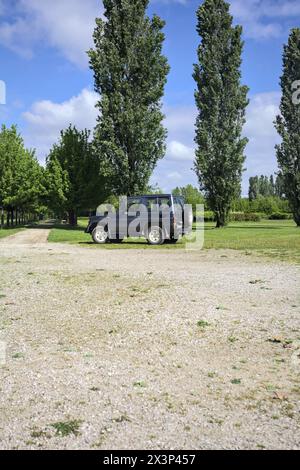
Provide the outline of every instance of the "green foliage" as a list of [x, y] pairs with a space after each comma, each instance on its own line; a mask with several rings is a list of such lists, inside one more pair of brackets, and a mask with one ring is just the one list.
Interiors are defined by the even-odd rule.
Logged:
[[229, 219], [230, 221], [241, 222], [239, 221], [246, 222], [257, 222], [261, 221], [261, 219], [266, 217], [265, 214], [258, 213], [252, 212], [244, 213], [246, 212], [233, 212], [229, 214]]
[[232, 206], [231, 208], [233, 212], [244, 212], [246, 213], [251, 212], [251, 206], [250, 202], [248, 198], [238, 198], [240, 199], [235, 199], [232, 204]]
[[5, 228], [1, 230], [0, 231], [0, 239], [3, 238], [13, 235], [14, 235], [20, 231], [24, 229], [20, 228], [16, 228], [10, 229]]
[[196, 211], [196, 205], [200, 205], [205, 203], [204, 197], [198, 189], [190, 184], [186, 185], [188, 186], [182, 187], [178, 187], [173, 190], [173, 195], [177, 196], [181, 196], [185, 198], [185, 203], [193, 206], [193, 211], [195, 215]]
[[163, 192], [161, 188], [159, 188], [157, 184], [155, 185], [151, 185], [146, 188], [145, 193], [146, 194], [151, 195], [162, 194]]
[[260, 176], [251, 177], [249, 180], [249, 198], [250, 202], [251, 202], [261, 196], [264, 197], [271, 197], [276, 195], [276, 187], [279, 188], [279, 185], [276, 185], [276, 181], [279, 177], [278, 176], [275, 182], [273, 175], [270, 176], [270, 177], [262, 175]]
[[2, 126], [0, 133], [0, 204], [7, 212], [11, 216], [12, 222], [14, 218], [18, 220], [24, 212], [29, 212], [33, 214], [38, 213], [42, 198], [45, 194], [45, 189], [43, 185], [43, 169], [39, 164], [36, 158], [33, 150], [26, 150], [23, 140], [17, 129], [16, 125], [9, 128]]
[[284, 179], [281, 173], [278, 173], [275, 183], [275, 194], [277, 198], [283, 199], [285, 196]]
[[294, 102], [295, 84], [300, 79], [299, 75], [300, 67], [300, 28], [292, 29], [288, 43], [284, 48], [283, 59], [283, 74], [281, 78], [282, 98], [280, 108], [280, 114], [277, 118], [276, 123], [276, 128], [282, 139], [282, 143], [276, 147], [278, 163], [281, 172], [285, 194], [290, 203], [296, 224], [300, 227], [300, 135], [299, 131], [300, 127], [300, 105]]
[[150, 19], [145, 15], [149, 0], [103, 0], [106, 20], [97, 19], [94, 34], [94, 49], [89, 50], [90, 65], [94, 72], [95, 88], [101, 97], [98, 106], [100, 112], [94, 138], [94, 143], [102, 162], [101, 171], [106, 177], [111, 190], [115, 195], [132, 195], [144, 192], [148, 184], [151, 175], [159, 159], [163, 157], [165, 150], [166, 131], [162, 124], [164, 117], [161, 110], [161, 103], [169, 67], [166, 59], [162, 54], [164, 35], [162, 31], [164, 23], [157, 15]]
[[275, 212], [279, 211], [278, 199], [274, 197], [258, 197], [256, 200], [252, 201], [250, 207], [251, 207], [251, 211], [263, 213], [270, 215]]
[[204, 217], [204, 221], [207, 222], [215, 222], [216, 218], [215, 220], [215, 215], [213, 211], [205, 211]]
[[70, 125], [67, 129], [62, 131], [59, 143], [54, 145], [47, 159], [46, 170], [46, 181], [49, 205], [54, 212], [58, 215], [68, 214], [68, 220], [71, 225], [77, 225], [77, 211], [95, 208], [105, 199], [104, 189], [104, 185], [99, 175], [99, 160], [94, 151], [90, 138], [90, 134], [88, 130], [79, 131]]
[[206, 327], [210, 326], [210, 323], [204, 320], [200, 320], [197, 322], [197, 326], [202, 329], [206, 328]]
[[56, 435], [59, 436], [64, 437], [68, 436], [72, 434], [76, 436], [77, 436], [81, 433], [79, 432], [82, 421], [78, 420], [72, 420], [74, 421], [59, 422], [51, 424], [51, 428], [52, 426], [56, 431]]
[[195, 168], [200, 184], [200, 189], [204, 191], [211, 208], [215, 213], [218, 227], [226, 225], [231, 205], [234, 199], [239, 196], [244, 160], [244, 150], [248, 140], [241, 137], [243, 126], [245, 122], [245, 110], [248, 103], [247, 96], [248, 88], [240, 85], [243, 43], [241, 39], [242, 30], [240, 26], [233, 27], [233, 19], [229, 12], [229, 4], [222, 0], [205, 0], [197, 12], [198, 21], [197, 30], [202, 39], [198, 52], [199, 63], [194, 66], [194, 78], [197, 84], [196, 101], [199, 112], [196, 124], [196, 142], [197, 146]]

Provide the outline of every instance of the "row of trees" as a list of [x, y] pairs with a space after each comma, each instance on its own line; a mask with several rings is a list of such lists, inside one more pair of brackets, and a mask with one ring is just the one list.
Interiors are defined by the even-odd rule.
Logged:
[[271, 175], [270, 177], [264, 175], [252, 177], [249, 180], [249, 200], [251, 201], [255, 200], [260, 197], [271, 197], [275, 196], [281, 198], [285, 197], [284, 185], [283, 178], [281, 174], [275, 176]]
[[6, 214], [6, 226], [12, 226], [27, 222], [45, 213], [52, 214], [61, 218], [66, 217], [71, 225], [76, 225], [78, 212], [92, 209], [106, 197], [103, 193], [104, 187], [99, 168], [99, 160], [90, 141], [90, 134], [88, 130], [80, 131], [71, 126], [61, 133], [60, 140], [52, 148], [46, 162], [46, 167], [41, 166], [37, 160], [34, 151], [25, 148], [23, 140], [16, 127], [7, 128], [3, 125], [0, 135], [0, 192], [1, 226], [4, 226], [4, 210]]
[[1, 219], [1, 227], [4, 223], [4, 210], [6, 214], [6, 222], [7, 226], [23, 223], [34, 216], [43, 209], [42, 207], [45, 194], [45, 188], [43, 184], [43, 169], [39, 164], [33, 150], [27, 150], [24, 145], [23, 138], [19, 135], [15, 126], [8, 128], [2, 126], [0, 133], [0, 197]]

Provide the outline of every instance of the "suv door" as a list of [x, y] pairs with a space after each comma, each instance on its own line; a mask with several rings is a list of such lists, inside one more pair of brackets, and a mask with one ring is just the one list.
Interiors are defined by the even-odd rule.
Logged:
[[[130, 235], [128, 231], [131, 223], [132, 225], [134, 221], [139, 217], [140, 217], [140, 212], [138, 209], [139, 206], [144, 203], [142, 198], [140, 197], [129, 197], [127, 201], [127, 233], [129, 237]], [[141, 236], [138, 234], [136, 234], [136, 236]]]

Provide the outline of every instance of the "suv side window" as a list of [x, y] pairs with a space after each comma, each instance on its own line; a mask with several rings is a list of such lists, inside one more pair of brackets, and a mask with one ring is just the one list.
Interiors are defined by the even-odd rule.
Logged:
[[131, 198], [129, 199], [128, 197], [128, 211], [130, 211], [130, 209], [132, 206], [136, 206], [142, 204], [142, 199], [138, 197], [136, 198]]
[[167, 207], [165, 206], [171, 207], [171, 199], [168, 197], [160, 197], [162, 198], [158, 198], [158, 202], [159, 206], [162, 206]]
[[153, 210], [157, 209], [157, 199], [156, 197], [152, 197], [148, 198], [148, 197], [143, 200], [143, 204], [145, 205], [148, 210]]

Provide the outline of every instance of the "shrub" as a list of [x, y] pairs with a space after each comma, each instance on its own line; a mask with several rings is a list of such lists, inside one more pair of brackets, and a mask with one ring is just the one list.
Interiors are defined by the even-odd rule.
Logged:
[[249, 199], [245, 198], [241, 198], [235, 200], [232, 205], [232, 212], [242, 212], [246, 213], [251, 212], [251, 209]]
[[214, 212], [210, 211], [205, 211], [205, 213], [204, 218], [205, 222], [215, 222], [215, 216]]
[[255, 200], [251, 202], [251, 212], [259, 212], [264, 213], [268, 215], [271, 215], [272, 213], [279, 212], [278, 203], [278, 198], [272, 197], [262, 197], [260, 196]]
[[[206, 211], [205, 209], [204, 217], [204, 221], [207, 222], [215, 222], [215, 216], [213, 211]], [[200, 222], [201, 219], [202, 221], [203, 216], [203, 212], [199, 212], [199, 211], [195, 213], [194, 218], [194, 222]]]
[[256, 213], [252, 213], [236, 212], [232, 212], [229, 217], [230, 222], [231, 221], [240, 222], [259, 222], [265, 215], [266, 214]]

